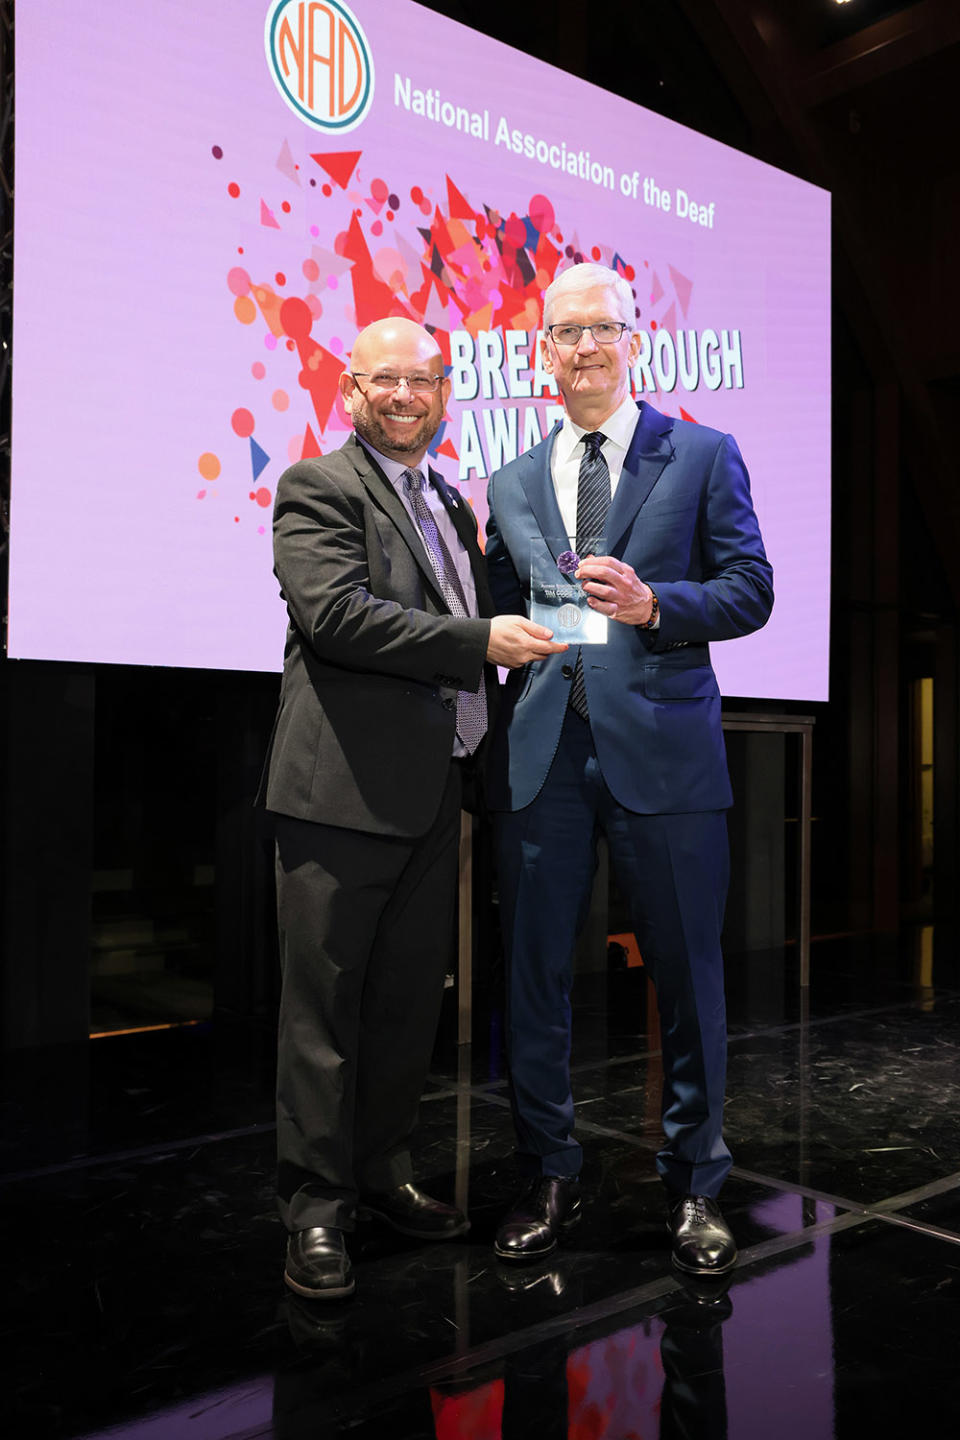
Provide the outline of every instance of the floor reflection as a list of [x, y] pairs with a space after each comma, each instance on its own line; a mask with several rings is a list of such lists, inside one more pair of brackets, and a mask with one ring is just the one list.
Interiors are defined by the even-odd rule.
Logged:
[[[723, 1198], [742, 1256], [727, 1286], [699, 1288], [673, 1273], [655, 1164], [658, 1066], [642, 974], [584, 978], [574, 1039], [579, 1128], [586, 1147], [586, 1214], [571, 1241], [540, 1267], [503, 1267], [491, 1254], [492, 1233], [515, 1188], [509, 1108], [497, 1052], [498, 1016], [475, 1019], [474, 1051], [442, 1041], [422, 1109], [417, 1175], [430, 1191], [470, 1207], [471, 1234], [448, 1245], [425, 1247], [368, 1224], [352, 1238], [358, 1293], [343, 1304], [302, 1301], [281, 1286], [283, 1239], [273, 1208], [269, 1037], [216, 1033], [119, 1039], [88, 1057], [29, 1056], [5, 1077], [0, 1198], [5, 1264], [0, 1303], [5, 1437], [131, 1436], [143, 1440], [224, 1440], [273, 1435], [288, 1440], [651, 1440], [681, 1437], [859, 1440], [866, 1435], [956, 1433], [960, 1409], [953, 1380], [960, 1265], [960, 983], [924, 939], [904, 945], [899, 964], [832, 948], [806, 1006], [785, 982], [778, 1015], [769, 975], [732, 967], [729, 1126], [736, 1164]], [[58, 1130], [55, 1091], [68, 1078], [72, 1089]]]

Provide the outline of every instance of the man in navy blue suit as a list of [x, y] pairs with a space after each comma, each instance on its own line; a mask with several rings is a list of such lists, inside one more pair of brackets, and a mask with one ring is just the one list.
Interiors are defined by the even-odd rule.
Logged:
[[489, 491], [488, 574], [496, 611], [521, 614], [530, 601], [531, 542], [569, 536], [580, 561], [576, 573], [591, 609], [608, 617], [608, 641], [569, 649], [511, 672], [489, 762], [488, 795], [495, 822], [501, 910], [508, 970], [508, 1043], [517, 1155], [525, 1187], [497, 1233], [495, 1251], [503, 1260], [528, 1261], [548, 1254], [580, 1214], [581, 1149], [573, 1135], [574, 1109], [569, 1070], [571, 954], [589, 905], [598, 830], [602, 830], [658, 1002], [663, 1051], [663, 1145], [656, 1164], [667, 1189], [674, 1264], [689, 1274], [723, 1275], [735, 1263], [737, 1246], [715, 1200], [732, 1163], [721, 1133], [726, 1064], [726, 1027], [720, 933], [729, 876], [725, 810], [731, 803], [717, 686], [708, 645], [761, 628], [772, 610], [772, 579], [751, 500], [747, 471], [733, 437], [631, 401], [628, 375], [638, 353], [634, 296], [624, 279], [603, 265], [577, 264], [562, 273], [545, 292], [542, 357], [564, 400], [566, 417], [545, 440], [494, 475]]

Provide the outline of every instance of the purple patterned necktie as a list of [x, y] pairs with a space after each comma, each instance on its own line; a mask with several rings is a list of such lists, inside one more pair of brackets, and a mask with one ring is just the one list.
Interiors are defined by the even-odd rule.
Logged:
[[[601, 431], [585, 433], [583, 440], [585, 448], [580, 467], [578, 481], [576, 536], [576, 550], [580, 556], [595, 550], [597, 543], [602, 537], [611, 501], [611, 483], [608, 465], [601, 448], [606, 438]], [[589, 717], [581, 648], [578, 653], [570, 694], [570, 706], [586, 721]]]
[[[459, 618], [469, 618], [470, 614], [461, 582], [452, 557], [423, 493], [424, 478], [418, 469], [406, 469], [403, 476], [403, 483], [429, 559], [443, 597], [452, 615]], [[487, 704], [483, 680], [477, 692], [457, 691], [456, 714], [457, 733], [467, 752], [473, 754], [487, 730]]]

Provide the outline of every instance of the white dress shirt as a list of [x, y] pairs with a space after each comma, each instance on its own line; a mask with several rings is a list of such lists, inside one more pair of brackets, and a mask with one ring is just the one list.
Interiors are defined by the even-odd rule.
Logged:
[[[587, 431], [566, 415], [553, 447], [551, 462], [552, 478], [566, 534], [573, 538], [576, 534], [577, 496], [580, 466], [586, 448], [582, 440]], [[599, 428], [607, 438], [601, 449], [609, 469], [611, 485], [611, 498], [615, 495], [626, 455], [639, 419], [639, 409], [628, 395], [619, 407]]]
[[[578, 488], [580, 465], [586, 449], [583, 438], [588, 432], [566, 415], [554, 444], [551, 460], [551, 474], [566, 533], [570, 538], [571, 548], [575, 548]], [[617, 409], [599, 428], [606, 438], [601, 451], [607, 462], [611, 485], [611, 501], [616, 493], [626, 456], [639, 420], [639, 407], [628, 395]], [[651, 628], [659, 629], [659, 614]]]

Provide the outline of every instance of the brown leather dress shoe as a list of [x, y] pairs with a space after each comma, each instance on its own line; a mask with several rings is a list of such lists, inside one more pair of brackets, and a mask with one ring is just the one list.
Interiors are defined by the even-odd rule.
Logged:
[[716, 1201], [706, 1196], [688, 1195], [671, 1199], [668, 1226], [673, 1241], [672, 1262], [677, 1269], [687, 1274], [702, 1276], [718, 1276], [726, 1274], [734, 1267], [737, 1257], [736, 1243]]
[[540, 1259], [556, 1250], [559, 1237], [575, 1225], [580, 1218], [581, 1206], [579, 1178], [544, 1176], [530, 1180], [502, 1222], [496, 1234], [494, 1250], [499, 1259], [526, 1262]]
[[411, 1182], [386, 1192], [366, 1191], [362, 1193], [357, 1211], [358, 1219], [378, 1218], [402, 1235], [424, 1240], [447, 1240], [465, 1233], [471, 1228], [468, 1218], [459, 1209], [436, 1200], [419, 1190]]
[[328, 1299], [345, 1298], [353, 1293], [355, 1286], [350, 1259], [346, 1250], [343, 1230], [331, 1227], [312, 1227], [289, 1234], [284, 1279], [287, 1286], [298, 1294], [311, 1299]]

